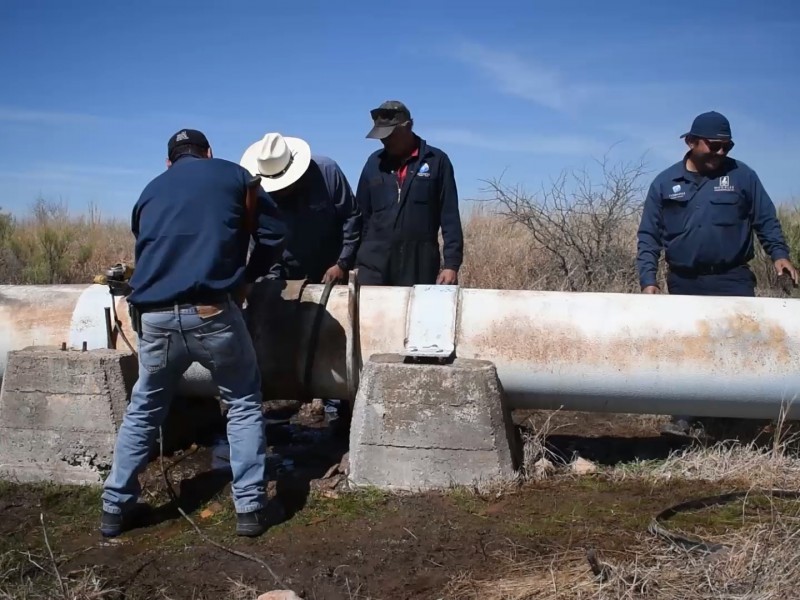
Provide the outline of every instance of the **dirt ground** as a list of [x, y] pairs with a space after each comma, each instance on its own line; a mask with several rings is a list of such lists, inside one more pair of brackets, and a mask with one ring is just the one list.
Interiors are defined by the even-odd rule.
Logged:
[[[466, 490], [422, 495], [392, 495], [374, 491], [348, 492], [341, 490], [341, 474], [322, 478], [346, 454], [346, 441], [328, 432], [321, 417], [306, 411], [291, 417], [292, 406], [284, 414], [272, 411], [269, 428], [271, 489], [288, 509], [287, 520], [254, 541], [233, 536], [235, 520], [226, 471], [210, 469], [214, 460], [208, 431], [192, 447], [172, 453], [165, 461], [183, 508], [206, 534], [219, 543], [265, 560], [286, 585], [308, 598], [332, 600], [445, 598], [449, 581], [469, 572], [483, 578], [504, 571], [510, 558], [594, 549], [605, 555], [624, 552], [656, 513], [674, 503], [708, 493], [727, 491], [719, 485], [674, 481], [656, 485], [635, 480], [612, 482], [601, 475], [581, 477], [562, 476], [490, 494]], [[162, 598], [193, 600], [229, 597], [236, 581], [263, 592], [279, 587], [261, 565], [207, 544], [180, 515], [169, 499], [157, 459], [143, 478], [144, 498], [157, 507], [146, 525], [112, 542], [103, 542], [96, 529], [100, 508], [99, 491], [87, 488], [0, 484], [0, 555], [14, 553], [18, 577], [42, 578], [46, 559], [40, 513], [63, 577], [89, 567], [126, 599]], [[548, 446], [554, 454], [568, 459], [577, 455], [604, 465], [637, 459], [661, 459], [687, 442], [658, 435], [659, 420], [651, 417], [564, 413], [549, 420]], [[541, 427], [546, 415], [517, 412], [514, 421], [521, 427]]]

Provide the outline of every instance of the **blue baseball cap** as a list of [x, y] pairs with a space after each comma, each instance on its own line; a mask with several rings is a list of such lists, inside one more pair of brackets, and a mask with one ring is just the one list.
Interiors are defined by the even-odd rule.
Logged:
[[682, 138], [690, 135], [699, 138], [717, 140], [728, 140], [732, 139], [731, 127], [727, 118], [721, 114], [715, 111], [710, 111], [699, 115], [694, 119], [690, 131], [680, 136]]

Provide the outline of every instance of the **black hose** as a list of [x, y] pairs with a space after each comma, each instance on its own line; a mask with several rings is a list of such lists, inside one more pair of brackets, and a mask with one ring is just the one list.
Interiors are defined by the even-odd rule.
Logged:
[[326, 284], [319, 302], [310, 334], [307, 348], [305, 366], [302, 384], [304, 392], [309, 399], [311, 396], [310, 391], [312, 374], [322, 320], [326, 311], [326, 306], [331, 292], [336, 282], [333, 279]]
[[767, 490], [753, 490], [732, 492], [724, 494], [720, 494], [682, 502], [662, 511], [653, 519], [648, 527], [650, 533], [668, 540], [679, 546], [691, 551], [697, 551], [709, 553], [715, 553], [727, 547], [723, 544], [707, 542], [699, 538], [682, 535], [668, 530], [662, 523], [679, 513], [724, 504], [737, 499], [752, 495], [765, 495], [777, 498], [788, 499], [800, 499], [800, 491], [775, 489]]

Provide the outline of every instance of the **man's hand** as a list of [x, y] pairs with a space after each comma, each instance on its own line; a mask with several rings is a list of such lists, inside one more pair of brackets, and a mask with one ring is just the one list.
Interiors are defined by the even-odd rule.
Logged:
[[343, 269], [338, 265], [334, 265], [327, 270], [322, 279], [322, 283], [326, 284], [332, 281], [335, 282], [344, 282], [346, 277]]
[[443, 269], [437, 278], [436, 283], [438, 285], [455, 285], [457, 282], [457, 272], [452, 269]]
[[779, 259], [774, 262], [775, 269], [778, 276], [782, 276], [784, 271], [788, 271], [796, 287], [800, 278], [797, 270], [788, 259]]
[[648, 286], [647, 286], [642, 289], [642, 293], [647, 294], [659, 294], [660, 292], [659, 288], [657, 286], [652, 285]]

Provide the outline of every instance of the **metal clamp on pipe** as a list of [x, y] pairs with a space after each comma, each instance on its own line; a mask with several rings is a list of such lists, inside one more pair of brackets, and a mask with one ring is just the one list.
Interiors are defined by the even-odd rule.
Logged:
[[411, 290], [407, 315], [403, 354], [408, 358], [421, 360], [430, 359], [445, 361], [456, 357], [456, 328], [458, 308], [460, 295], [458, 286], [432, 285], [416, 285]]

